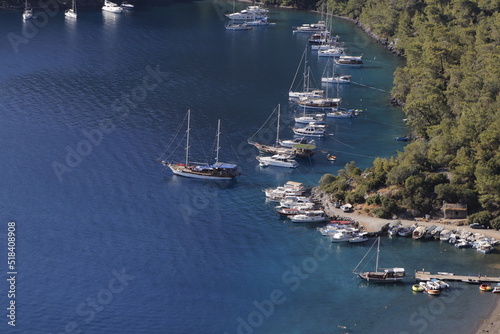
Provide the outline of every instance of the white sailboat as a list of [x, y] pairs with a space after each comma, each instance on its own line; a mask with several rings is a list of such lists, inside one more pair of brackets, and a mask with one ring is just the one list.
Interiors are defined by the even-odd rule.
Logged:
[[[379, 236], [362, 259], [358, 265], [354, 268], [353, 273], [357, 274], [361, 278], [368, 281], [372, 282], [381, 283], [392, 283], [401, 281], [405, 276], [405, 268], [391, 268], [385, 269], [379, 268], [380, 241], [380, 237]], [[377, 244], [376, 263], [375, 267], [375, 271], [360, 272], [356, 271], [371, 250], [376, 242]]]
[[34, 19], [36, 18], [36, 15], [34, 15], [33, 11], [28, 3], [28, 2], [29, 1], [25, 0], [25, 8], [23, 14], [22, 13], [23, 20]]
[[177, 175], [191, 178], [211, 180], [230, 180], [240, 175], [238, 166], [235, 164], [219, 162], [220, 136], [220, 120], [218, 120], [218, 125], [216, 139], [216, 156], [214, 164], [207, 164], [193, 163], [189, 161], [190, 135], [190, 109], [187, 115], [186, 146], [185, 163], [174, 163], [163, 160], [159, 160], [163, 165], [169, 167], [174, 174]]
[[[303, 158], [307, 158], [312, 157], [315, 153], [315, 145], [298, 145], [291, 147], [285, 147], [281, 145], [280, 136], [279, 138], [280, 130], [280, 105], [278, 105], [277, 110], [277, 119], [276, 136], [276, 140], [274, 145], [267, 145], [256, 142], [252, 140], [259, 132], [265, 125], [267, 121], [264, 124], [253, 136], [248, 139], [248, 143], [256, 147], [260, 152], [276, 155], [281, 155], [280, 158], [282, 161], [282, 156], [286, 156], [290, 158], [297, 157]], [[286, 166], [289, 167], [297, 167], [298, 163], [296, 166]], [[257, 157], [259, 160], [264, 157]], [[276, 108], [271, 115], [270, 118], [274, 113]], [[263, 163], [263, 166], [267, 165]], [[267, 158], [263, 160], [268, 160]]]
[[[303, 54], [300, 62], [289, 90], [289, 101], [294, 102], [302, 99], [313, 98], [323, 98], [325, 94], [324, 90], [314, 89], [310, 89], [310, 69], [307, 64], [307, 47]], [[302, 85], [303, 83], [302, 91], [291, 91], [294, 86], [297, 75], [301, 66], [303, 60], [304, 62], [303, 78]]]
[[72, 8], [66, 10], [65, 13], [65, 17], [72, 18], [77, 18], [76, 1], [77, 0], [72, 0]]
[[102, 8], [103, 11], [106, 11], [116, 13], [121, 13], [123, 12], [123, 8], [118, 5], [117, 4], [107, 0], [104, 0], [104, 4]]

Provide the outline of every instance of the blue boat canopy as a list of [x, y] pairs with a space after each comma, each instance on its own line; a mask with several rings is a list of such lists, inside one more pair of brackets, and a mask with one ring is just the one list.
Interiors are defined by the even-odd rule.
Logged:
[[213, 166], [217, 168], [232, 169], [238, 168], [236, 164], [226, 163], [219, 162], [213, 165]]

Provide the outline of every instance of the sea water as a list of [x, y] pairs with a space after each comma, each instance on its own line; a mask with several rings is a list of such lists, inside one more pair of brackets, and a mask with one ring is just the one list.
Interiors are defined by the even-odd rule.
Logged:
[[[300, 60], [307, 43], [307, 34], [292, 34], [292, 26], [319, 21], [321, 14], [271, 8], [270, 19], [276, 26], [256, 27], [250, 31], [226, 31], [224, 13], [232, 12], [231, 1], [171, 2], [163, 6], [143, 6], [123, 15], [103, 12], [98, 8], [80, 8], [77, 21], [65, 19], [62, 8], [40, 16], [37, 22], [23, 22], [20, 12], [0, 12], [0, 171], [1, 198], [0, 203], [0, 287], [1, 331], [12, 333], [444, 333], [468, 333], [494, 302], [495, 295], [479, 293], [477, 287], [453, 282], [452, 288], [436, 298], [411, 292], [412, 280], [396, 285], [374, 285], [361, 281], [351, 272], [372, 244], [331, 244], [311, 225], [297, 225], [281, 219], [264, 199], [263, 188], [278, 186], [291, 179], [315, 186], [324, 173], [334, 173], [352, 160], [363, 169], [377, 156], [390, 157], [405, 145], [393, 139], [408, 132], [400, 109], [389, 104], [393, 71], [404, 62], [367, 37], [351, 22], [334, 18], [332, 27], [351, 55], [363, 55], [363, 68], [341, 68], [339, 73], [352, 75], [353, 84], [327, 88], [331, 97], [341, 96], [345, 107], [364, 110], [360, 116], [346, 120], [329, 120], [328, 138], [316, 140], [321, 152], [294, 170], [258, 167], [255, 149], [245, 142], [261, 127], [279, 103], [282, 113], [281, 139], [292, 138], [293, 112], [286, 98], [296, 72], [301, 76]], [[461, 274], [495, 274], [498, 253], [483, 255], [473, 250], [458, 250], [446, 243], [382, 238], [380, 265], [405, 267], [410, 276], [413, 270], [446, 271]], [[158, 158], [182, 162], [185, 154], [185, 114], [191, 109], [191, 160], [206, 161], [215, 158], [216, 120], [221, 119], [221, 160], [240, 164], [243, 174], [234, 182], [220, 184], [177, 177], [157, 163]], [[9, 220], [16, 222], [16, 296], [8, 298], [7, 237]], [[307, 50], [309, 64], [317, 87], [328, 62]], [[7, 324], [9, 301], [16, 302], [16, 327]], [[275, 123], [266, 127], [260, 139], [275, 142]], [[326, 161], [326, 152], [337, 156], [337, 162]]]

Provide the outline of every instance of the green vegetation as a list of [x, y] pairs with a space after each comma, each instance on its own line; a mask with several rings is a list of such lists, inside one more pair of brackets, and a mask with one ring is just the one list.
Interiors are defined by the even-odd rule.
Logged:
[[500, 227], [500, 107], [498, 99], [500, 88], [500, 2], [485, 0], [425, 0], [421, 1], [379, 0], [329, 0], [327, 5], [336, 14], [356, 19], [380, 38], [384, 38], [407, 59], [406, 66], [396, 71], [392, 93], [394, 98], [403, 103], [408, 123], [417, 139], [409, 144], [398, 156], [388, 159], [376, 159], [371, 167], [359, 174], [351, 174], [354, 164], [350, 163], [327, 183], [322, 183], [321, 188], [339, 199], [374, 206], [373, 213], [382, 217], [399, 213], [404, 210], [416, 216], [437, 212], [444, 201], [467, 204], [469, 213], [477, 213], [470, 216], [469, 221]]

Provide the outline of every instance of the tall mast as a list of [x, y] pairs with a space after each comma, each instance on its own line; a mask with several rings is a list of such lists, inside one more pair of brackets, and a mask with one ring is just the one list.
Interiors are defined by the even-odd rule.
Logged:
[[189, 155], [189, 151], [190, 129], [190, 110], [188, 110], [188, 117], [187, 124], [186, 137], [187, 135], [186, 144], [186, 150], [185, 163], [186, 167], [188, 165]]
[[216, 150], [216, 164], [218, 163], [219, 157], [220, 142], [219, 138], [220, 134], [220, 118], [218, 121], [218, 125], [216, 139], [217, 137]]
[[280, 123], [280, 104], [278, 104], [278, 109], [277, 126], [276, 143], [276, 144], [274, 145], [279, 146], [279, 139]]
[[375, 272], [378, 272], [379, 255], [380, 249], [380, 237], [378, 237], [377, 251], [376, 258], [376, 263]]

